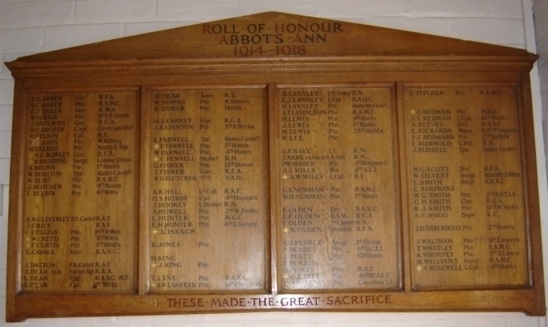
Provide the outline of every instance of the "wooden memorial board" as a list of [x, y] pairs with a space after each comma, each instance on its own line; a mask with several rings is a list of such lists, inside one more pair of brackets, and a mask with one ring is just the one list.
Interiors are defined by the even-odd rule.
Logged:
[[267, 310], [391, 311], [521, 311], [537, 316], [545, 313], [537, 181], [529, 72], [537, 57], [522, 50], [337, 21], [271, 12], [136, 36], [25, 57], [7, 64], [15, 79], [15, 95], [10, 195], [7, 291], [7, 321], [19, 321], [31, 317], [89, 316], [232, 312]]

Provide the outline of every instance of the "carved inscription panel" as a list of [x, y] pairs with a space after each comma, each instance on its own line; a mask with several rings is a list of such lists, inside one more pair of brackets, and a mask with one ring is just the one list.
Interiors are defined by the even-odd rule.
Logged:
[[279, 273], [282, 287], [285, 291], [324, 289], [359, 289], [363, 290], [396, 289], [400, 286], [399, 255], [399, 241], [397, 175], [395, 132], [394, 87], [390, 85], [376, 86], [359, 85], [355, 86], [304, 87], [280, 86], [276, 92], [277, 108], [278, 158], [277, 167], [280, 179], [280, 201], [278, 225], [281, 236]]
[[137, 91], [109, 91], [100, 92], [30, 92], [27, 97], [27, 117], [28, 122], [25, 172], [23, 236], [21, 289], [27, 291], [114, 291], [121, 292], [135, 290], [136, 262], [134, 252], [137, 245], [136, 196], [138, 157]]
[[538, 316], [545, 313], [540, 217], [529, 73], [537, 57], [523, 50], [333, 20], [270, 12], [183, 27], [23, 57], [7, 64], [15, 79], [7, 262], [6, 320], [17, 321], [37, 317], [142, 315], [280, 310], [373, 311], [521, 311]]
[[[276, 191], [278, 274], [280, 290], [290, 293], [306, 290], [394, 290], [402, 288], [399, 166], [397, 142], [395, 85], [277, 85], [275, 89], [274, 140], [269, 140], [266, 87], [224, 88], [148, 88], [145, 117], [148, 188], [148, 287], [150, 292], [265, 291], [269, 286], [270, 252], [268, 146], [272, 143], [276, 152], [274, 166], [279, 183]], [[407, 86], [403, 88], [404, 133], [406, 157], [412, 286], [415, 290], [487, 287], [521, 287], [529, 285], [526, 215], [517, 90], [515, 86]], [[137, 91], [100, 92], [31, 92], [27, 99], [28, 138], [25, 189], [24, 251], [21, 289], [29, 291], [130, 291], [135, 289], [136, 184], [138, 123]]]
[[[102, 91], [54, 91], [30, 90], [25, 98], [26, 118], [20, 291], [39, 297], [53, 294], [94, 296], [119, 294], [147, 300], [129, 300], [137, 313], [144, 304], [151, 313], [199, 312], [266, 309], [389, 310], [410, 308], [409, 297], [424, 307], [438, 291], [501, 291], [508, 303], [516, 302], [514, 292], [532, 288], [527, 188], [520, 92], [516, 84], [468, 84], [358, 83], [160, 86]], [[490, 301], [483, 295], [471, 309]]]
[[153, 89], [150, 93], [148, 128], [150, 153], [150, 246], [149, 286], [151, 291], [200, 291], [207, 292], [223, 290], [264, 291], [269, 284], [267, 277], [269, 246], [267, 142], [268, 136], [266, 101], [266, 89], [262, 87], [247, 88], [201, 89]]
[[405, 87], [404, 94], [409, 185], [411, 240], [413, 271], [413, 287], [417, 289], [439, 288], [522, 287], [529, 285], [527, 226], [521, 144], [518, 88], [514, 86], [492, 86], [465, 86]]

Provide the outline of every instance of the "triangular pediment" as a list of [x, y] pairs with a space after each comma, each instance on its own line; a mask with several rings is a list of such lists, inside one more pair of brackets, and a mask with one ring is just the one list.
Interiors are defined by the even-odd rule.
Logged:
[[524, 50], [456, 39], [319, 18], [274, 12], [268, 12], [193, 25], [80, 46], [19, 58], [16, 62], [49, 63], [75, 61], [135, 60], [254, 58], [311, 57], [372, 57], [493, 56], [528, 57], [533, 60], [535, 56], [528, 53]]

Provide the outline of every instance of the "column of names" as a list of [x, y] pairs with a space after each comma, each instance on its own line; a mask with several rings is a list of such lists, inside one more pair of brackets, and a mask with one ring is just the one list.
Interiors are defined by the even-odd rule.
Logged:
[[266, 272], [268, 265], [265, 257], [268, 252], [267, 215], [267, 182], [265, 150], [267, 132], [264, 105], [264, 89], [260, 88], [244, 89], [159, 89], [151, 92], [151, 185], [151, 201], [150, 286], [153, 291], [202, 291], [239, 289], [263, 291], [267, 286]]
[[[23, 257], [23, 289], [31, 291], [132, 291], [135, 287], [135, 207], [134, 203], [136, 138], [136, 94], [132, 91], [65, 93], [51, 93], [33, 94], [29, 96], [29, 126], [27, 154], [27, 199], [25, 209], [25, 249]], [[125, 199], [128, 205], [122, 209], [114, 204]]]
[[392, 87], [280, 87], [277, 92], [279, 117], [278, 122], [280, 134], [278, 163], [281, 188], [281, 218], [278, 223], [281, 239], [279, 272], [282, 288], [286, 291], [321, 289], [394, 289], [399, 287], [397, 206], [398, 200], [396, 189], [394, 129], [393, 92]]
[[412, 188], [410, 208], [412, 261], [414, 265], [414, 288], [460, 288], [483, 286], [513, 287], [527, 284], [528, 277], [526, 228], [522, 173], [522, 165], [516, 88], [507, 86], [492, 86], [488, 87], [409, 87], [405, 89], [406, 130], [409, 161], [409, 182]]

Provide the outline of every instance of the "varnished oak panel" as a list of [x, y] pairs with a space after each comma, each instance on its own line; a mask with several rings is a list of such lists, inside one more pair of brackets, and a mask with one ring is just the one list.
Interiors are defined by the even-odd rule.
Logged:
[[544, 290], [532, 109], [528, 73], [536, 57], [521, 50], [334, 21], [276, 13], [267, 13], [171, 30], [22, 58], [7, 64], [16, 79], [12, 149], [6, 320], [17, 321], [32, 317], [131, 315], [298, 310], [347, 311], [520, 311], [534, 315], [545, 315]]
[[269, 265], [267, 259], [270, 247], [268, 227], [268, 175], [267, 156], [268, 126], [266, 106], [267, 94], [265, 87], [212, 87], [189, 89], [155, 88], [150, 90], [149, 103], [147, 116], [150, 152], [148, 169], [150, 202], [149, 217], [150, 292], [203, 292], [222, 291], [265, 292], [270, 280], [266, 278]]
[[412, 259], [415, 263], [413, 288], [419, 289], [438, 288], [470, 288], [525, 287], [529, 285], [528, 248], [526, 230], [527, 226], [520, 133], [521, 127], [518, 106], [518, 90], [516, 86], [496, 85], [478, 86], [407, 86], [404, 90], [404, 112], [406, 123], [407, 155], [410, 159], [408, 167], [408, 178], [410, 203]]
[[280, 288], [285, 292], [329, 290], [335, 289], [394, 290], [400, 288], [401, 272], [398, 265], [400, 252], [398, 211], [399, 205], [395, 133], [395, 85], [357, 85], [289, 86], [279, 86], [275, 98], [276, 102], [277, 164], [274, 169], [280, 182], [278, 193], [280, 208], [278, 226], [281, 242], [279, 263]]
[[[137, 132], [139, 128], [138, 121], [138, 94], [135, 90], [117, 91], [109, 89], [101, 91], [49, 92], [45, 91], [29, 92], [26, 101], [27, 126], [25, 153], [24, 207], [21, 291], [39, 291], [134, 292], [136, 288], [136, 269], [137, 220], [136, 183], [138, 163], [135, 159], [138, 152]], [[126, 205], [120, 207], [122, 200]]]

